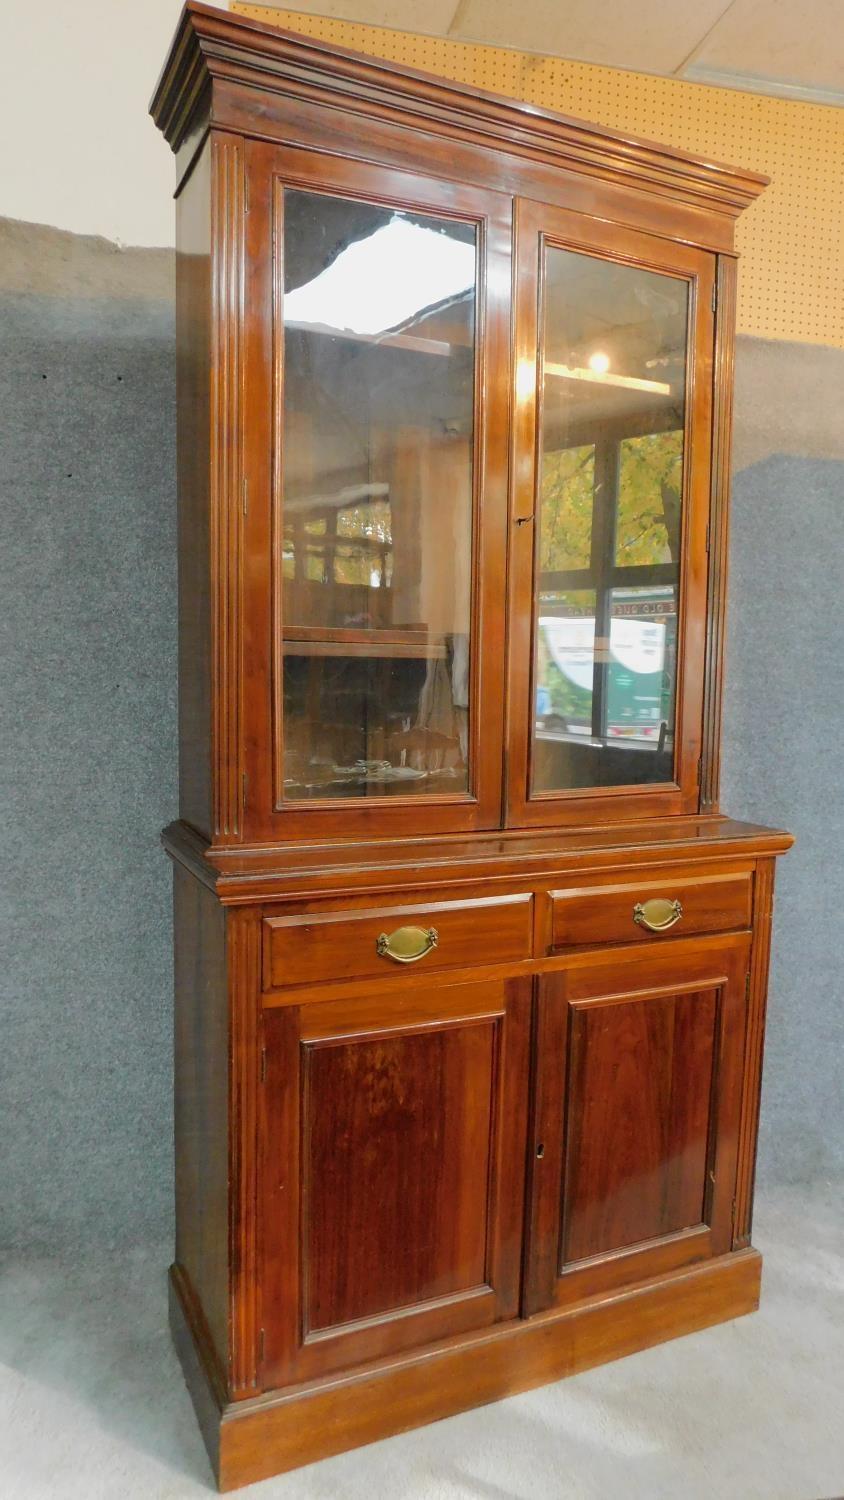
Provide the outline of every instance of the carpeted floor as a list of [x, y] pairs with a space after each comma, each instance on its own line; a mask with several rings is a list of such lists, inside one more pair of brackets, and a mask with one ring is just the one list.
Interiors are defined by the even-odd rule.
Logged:
[[[809, 1192], [794, 1189], [760, 1198], [754, 1240], [766, 1257], [763, 1304], [757, 1314], [512, 1399], [261, 1484], [247, 1492], [257, 1500], [542, 1500], [823, 1500], [844, 1495], [844, 1221], [841, 1190], [828, 1185]], [[10, 1500], [185, 1500], [210, 1493], [210, 1472], [166, 1328], [163, 1266], [167, 1252], [143, 1249], [126, 1262], [64, 1266], [35, 1262], [14, 1264], [3, 1274], [0, 1307], [0, 1496]]]

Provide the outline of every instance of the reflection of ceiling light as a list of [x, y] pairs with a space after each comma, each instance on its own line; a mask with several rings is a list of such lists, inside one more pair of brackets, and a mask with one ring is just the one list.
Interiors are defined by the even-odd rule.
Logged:
[[661, 395], [671, 395], [671, 384], [606, 372], [601, 372], [591, 368], [576, 368], [554, 363], [546, 363], [543, 370], [547, 376], [584, 381]]
[[588, 358], [588, 365], [591, 370], [598, 374], [604, 374], [609, 370], [610, 364], [609, 358], [604, 352], [596, 351]]
[[397, 216], [367, 237], [351, 244], [323, 271], [311, 281], [283, 295], [285, 323], [352, 332], [361, 335], [376, 335], [402, 324], [427, 309], [472, 288], [475, 282], [475, 245], [415, 224]]

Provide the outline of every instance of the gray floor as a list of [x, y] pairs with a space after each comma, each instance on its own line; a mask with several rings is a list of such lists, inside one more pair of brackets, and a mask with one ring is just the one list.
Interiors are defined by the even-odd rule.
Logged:
[[[615, 1500], [822, 1500], [844, 1494], [844, 1235], [840, 1190], [827, 1185], [808, 1194], [795, 1189], [768, 1196], [758, 1205], [755, 1240], [766, 1256], [763, 1306], [760, 1313], [519, 1397], [256, 1486], [248, 1493], [260, 1500], [537, 1500]], [[165, 1328], [162, 1264], [166, 1252], [144, 1249], [126, 1263], [64, 1267], [35, 1262], [11, 1266], [3, 1276], [0, 1309], [0, 1494], [3, 1500], [180, 1500], [209, 1494], [210, 1472]]]

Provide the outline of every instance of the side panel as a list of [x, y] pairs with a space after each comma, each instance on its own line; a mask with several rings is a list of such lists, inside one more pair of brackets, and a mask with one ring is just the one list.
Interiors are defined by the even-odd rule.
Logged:
[[174, 865], [175, 1019], [174, 1107], [175, 1131], [176, 1261], [201, 1309], [220, 1372], [227, 1370], [229, 1338], [229, 1230], [228, 1226], [229, 1124], [229, 1020], [225, 914], [212, 892], [179, 865]]

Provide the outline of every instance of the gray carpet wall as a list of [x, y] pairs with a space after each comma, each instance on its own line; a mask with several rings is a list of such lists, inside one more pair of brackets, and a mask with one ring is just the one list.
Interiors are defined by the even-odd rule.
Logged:
[[[65, 1251], [167, 1238], [171, 1223], [171, 1022], [170, 873], [157, 836], [176, 808], [176, 626], [173, 254], [132, 250], [38, 226], [0, 221], [0, 420], [2, 424], [2, 880], [2, 1239], [7, 1248]], [[725, 723], [724, 804], [731, 814], [788, 826], [799, 841], [780, 866], [759, 1175], [773, 1183], [832, 1177], [844, 1173], [842, 919], [844, 908], [844, 816], [840, 791], [844, 716], [841, 576], [844, 557], [844, 350], [739, 340], [736, 445]]]

